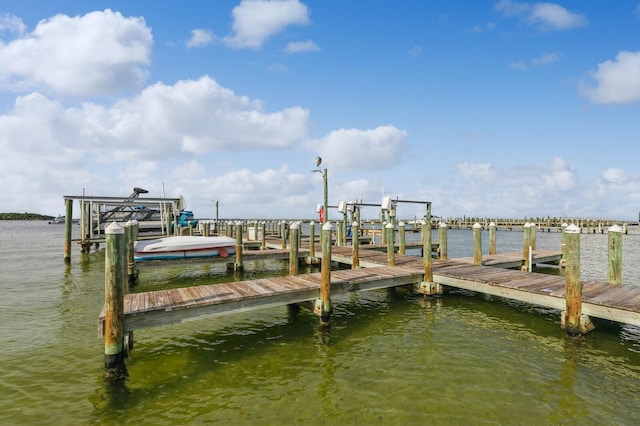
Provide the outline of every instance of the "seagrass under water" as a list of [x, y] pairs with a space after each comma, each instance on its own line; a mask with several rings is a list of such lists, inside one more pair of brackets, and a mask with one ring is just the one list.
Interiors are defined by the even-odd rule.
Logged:
[[[97, 319], [104, 297], [104, 260], [101, 250], [82, 257], [75, 246], [70, 266], [63, 264], [63, 228], [43, 222], [0, 222], [0, 337], [0, 424], [186, 424], [554, 424], [637, 424], [640, 420], [640, 333], [636, 328], [607, 324], [579, 340], [564, 337], [557, 312], [485, 296], [460, 292], [430, 299], [398, 290], [360, 293], [335, 300], [330, 333], [320, 332], [317, 317], [305, 312], [291, 318], [284, 307], [137, 331], [135, 348], [127, 363], [129, 378], [115, 384], [102, 380], [103, 343], [97, 336]], [[228, 276], [224, 266], [188, 266], [142, 270], [138, 291], [244, 278]], [[583, 279], [606, 279], [606, 235], [582, 235]], [[639, 280], [640, 234], [623, 237], [623, 281], [636, 284]], [[449, 231], [449, 253], [452, 257], [472, 254], [472, 231]], [[253, 278], [288, 273], [288, 262], [263, 262], [254, 269], [247, 263], [247, 275]], [[498, 251], [519, 251], [522, 236], [520, 232], [498, 232]], [[539, 233], [537, 239], [538, 248], [558, 250], [560, 234]]]

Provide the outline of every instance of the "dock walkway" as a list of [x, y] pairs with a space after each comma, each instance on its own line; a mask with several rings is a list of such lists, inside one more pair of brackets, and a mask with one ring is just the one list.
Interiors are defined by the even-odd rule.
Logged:
[[[306, 274], [165, 290], [126, 294], [124, 303], [125, 331], [176, 323], [203, 316], [213, 316], [311, 301], [319, 297], [321, 273]], [[471, 258], [448, 260], [432, 260], [433, 279], [436, 283], [451, 287], [464, 289], [561, 310], [565, 308], [565, 277], [502, 268], [522, 265], [522, 259], [516, 253], [483, 257], [483, 265], [474, 265]], [[359, 252], [360, 269], [331, 271], [331, 294], [336, 295], [419, 283], [424, 280], [423, 259], [415, 256], [395, 255], [395, 266], [386, 266], [388, 254], [373, 249], [378, 247], [361, 246]], [[613, 285], [601, 282], [582, 282], [582, 312], [592, 317], [640, 326], [640, 287], [624, 285]], [[332, 261], [351, 264], [352, 246], [342, 247], [332, 247]], [[533, 258], [535, 263], [557, 262], [561, 257], [559, 253], [537, 251]], [[104, 308], [99, 316], [99, 335], [103, 336]], [[284, 250], [278, 256], [286, 256]]]

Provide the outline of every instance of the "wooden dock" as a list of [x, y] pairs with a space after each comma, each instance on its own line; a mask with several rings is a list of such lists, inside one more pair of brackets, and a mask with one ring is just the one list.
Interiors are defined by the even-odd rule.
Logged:
[[[307, 274], [148, 292], [127, 294], [124, 301], [124, 328], [127, 332], [137, 329], [176, 323], [199, 317], [220, 315], [311, 301], [318, 299], [321, 278], [320, 273]], [[483, 265], [473, 265], [473, 259], [432, 260], [433, 282], [449, 287], [469, 290], [560, 310], [565, 309], [565, 277], [503, 268], [508, 267], [518, 267], [523, 261], [520, 254], [504, 254], [483, 257]], [[359, 251], [360, 269], [331, 271], [331, 294], [335, 295], [421, 283], [424, 277], [422, 257], [396, 255], [395, 266], [386, 266], [387, 254], [361, 245]], [[640, 326], [640, 287], [594, 282], [582, 282], [582, 313], [591, 317]], [[352, 247], [332, 247], [332, 261], [350, 264]], [[553, 263], [559, 261], [561, 253], [537, 251], [533, 257], [533, 263]], [[99, 335], [103, 335], [105, 315], [104, 308], [99, 317]], [[286, 256], [284, 250], [279, 255]]]

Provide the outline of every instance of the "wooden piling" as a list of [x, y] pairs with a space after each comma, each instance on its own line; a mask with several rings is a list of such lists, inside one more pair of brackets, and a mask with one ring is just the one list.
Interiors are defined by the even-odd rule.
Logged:
[[523, 226], [523, 260], [522, 271], [531, 271], [531, 249], [532, 251], [531, 242], [531, 228], [532, 228], [531, 224], [527, 222]]
[[482, 225], [476, 222], [472, 227], [473, 231], [474, 251], [474, 259], [473, 261], [474, 265], [482, 265]]
[[359, 269], [359, 226], [357, 221], [354, 221], [352, 224], [352, 269]]
[[[381, 224], [381, 244], [386, 244], [387, 237], [386, 234], [386, 228], [387, 222], [383, 220]], [[384, 213], [383, 214], [384, 216]]]
[[536, 249], [536, 241], [537, 227], [536, 223], [530, 222], [531, 227], [530, 234], [530, 245], [533, 251], [537, 250]]
[[124, 292], [126, 277], [125, 238], [124, 229], [114, 222], [105, 228], [105, 309], [104, 332], [105, 377], [119, 377], [125, 373], [124, 322]]
[[398, 230], [399, 248], [398, 253], [402, 255], [406, 254], [405, 253], [406, 247], [406, 239], [405, 235], [406, 231], [406, 226], [404, 222], [400, 221], [398, 224]]
[[581, 335], [593, 329], [593, 325], [587, 316], [582, 314], [581, 298], [580, 267], [580, 228], [572, 224], [565, 229], [566, 239], [566, 270], [565, 274], [566, 280], [565, 288], [566, 298], [566, 309], [563, 313], [563, 325], [568, 335], [573, 336]]
[[448, 253], [447, 252], [447, 226], [445, 222], [440, 222], [438, 232], [438, 244], [439, 260], [447, 260]]
[[608, 228], [608, 283], [613, 284], [622, 284], [622, 227], [615, 225]]
[[73, 199], [65, 199], [65, 230], [64, 253], [64, 263], [70, 263], [71, 259], [71, 250], [72, 232]]
[[126, 294], [129, 288], [136, 283], [137, 272], [135, 268], [134, 255], [134, 249], [135, 243], [138, 237], [139, 225], [138, 221], [134, 220], [129, 220], [125, 225], [126, 256], [127, 266], [127, 274], [128, 278], [127, 280], [128, 288], [124, 290]]
[[266, 250], [266, 223], [265, 221], [261, 221], [260, 223], [261, 235], [261, 250]]
[[331, 222], [325, 222], [322, 227], [322, 251], [321, 272], [320, 295], [319, 303], [316, 303], [316, 311], [320, 316], [322, 325], [329, 325], [332, 308], [330, 295], [331, 281], [331, 249], [332, 227]]
[[316, 257], [315, 242], [315, 224], [312, 220], [309, 225], [309, 255], [311, 259], [312, 262], [315, 257]]
[[566, 235], [565, 231], [568, 225], [568, 224], [563, 222], [561, 225], [562, 238], [561, 247], [561, 258], [559, 266], [562, 268], [566, 268]]
[[497, 253], [496, 248], [496, 226], [495, 222], [490, 222], [489, 227], [489, 253], [490, 255], [494, 255]]
[[242, 222], [237, 220], [235, 227], [236, 250], [235, 259], [234, 269], [237, 271], [241, 271], [243, 268], [243, 245], [242, 247], [243, 235]]
[[387, 262], [388, 266], [394, 266], [395, 264], [395, 234], [394, 226], [391, 222], [385, 226], [384, 231], [387, 247]]
[[282, 221], [281, 224], [280, 228], [281, 238], [281, 247], [284, 251], [287, 247], [287, 230], [286, 228], [287, 226], [285, 221]]
[[290, 228], [291, 231], [290, 246], [289, 271], [290, 275], [298, 275], [299, 267], [298, 269], [299, 261], [298, 255], [299, 251], [299, 226], [297, 222], [294, 222]]

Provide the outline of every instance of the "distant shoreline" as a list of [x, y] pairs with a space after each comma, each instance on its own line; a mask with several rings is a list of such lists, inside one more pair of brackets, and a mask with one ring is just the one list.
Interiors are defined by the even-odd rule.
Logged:
[[54, 216], [44, 215], [39, 214], [35, 213], [15, 213], [9, 212], [11, 213], [0, 213], [0, 220], [51, 220], [55, 218]]

